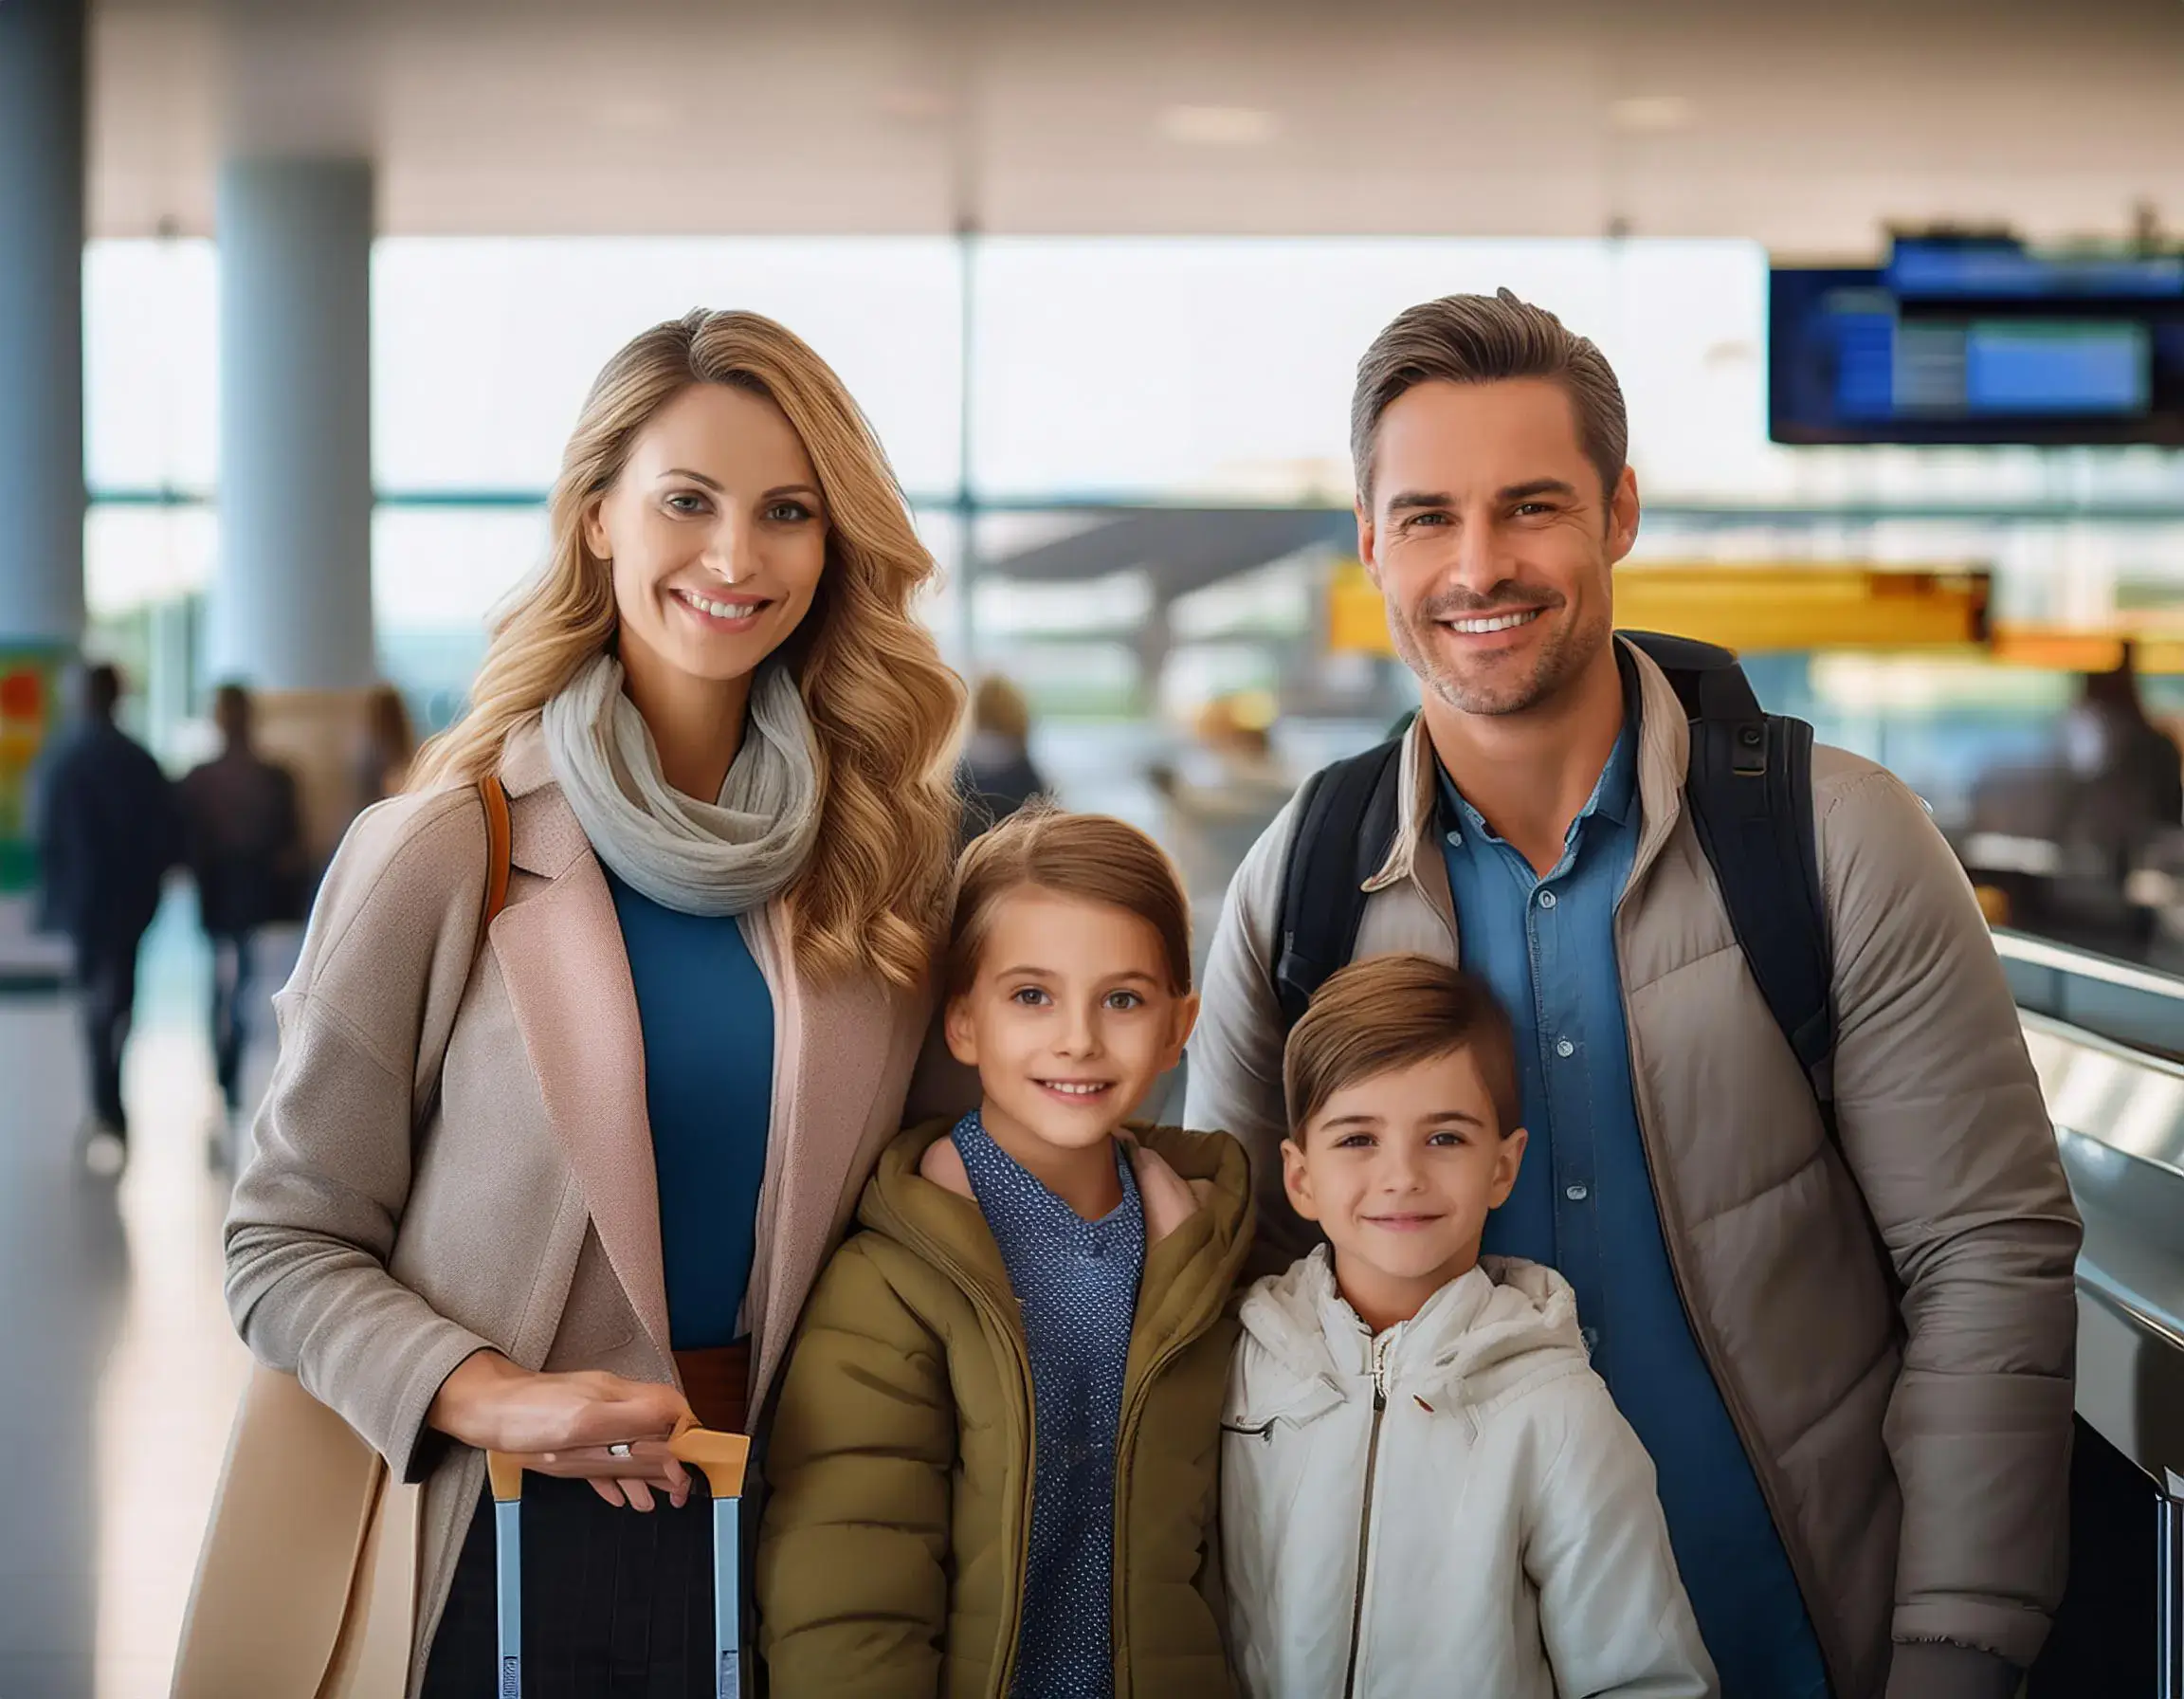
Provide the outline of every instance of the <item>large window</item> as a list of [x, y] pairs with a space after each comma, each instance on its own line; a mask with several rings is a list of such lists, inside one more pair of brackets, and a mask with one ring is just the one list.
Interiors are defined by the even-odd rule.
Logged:
[[1419, 240], [1082, 240], [997, 241], [981, 246], [977, 273], [974, 480], [981, 495], [1017, 497], [1065, 492], [1345, 502], [1350, 486], [1347, 417], [1355, 363], [1374, 334], [1407, 305], [1443, 294], [1510, 287], [1595, 338], [1616, 366], [1629, 399], [1634, 454], [1649, 487], [1664, 493], [1721, 495], [1762, 488], [1777, 476], [1776, 454], [1766, 446], [1760, 391], [1766, 259], [1748, 243]]
[[216, 252], [208, 240], [101, 241], [88, 245], [84, 262], [86, 476], [95, 496], [126, 493], [138, 499], [164, 492], [205, 498], [216, 484], [218, 449], [218, 305]]
[[[2184, 602], [2184, 456], [2161, 450], [1779, 448], [1764, 440], [1765, 254], [1738, 241], [1087, 239], [385, 239], [373, 256], [373, 602], [382, 666], [429, 723], [453, 712], [483, 646], [485, 615], [540, 559], [542, 497], [589, 384], [610, 352], [639, 328], [699, 304], [748, 307], [783, 320], [834, 365], [875, 423], [944, 569], [959, 564], [967, 494], [981, 574], [970, 596], [949, 582], [925, 606], [952, 655], [974, 633], [979, 660], [1025, 675], [1055, 714], [1099, 720], [1192, 712], [1192, 699], [1283, 675], [1314, 651], [1316, 591], [1335, 533], [1237, 587], [1163, 596], [1146, 560], [1116, 560], [1056, 583], [1010, 575], [1007, 558], [1026, 544], [1098, 524], [1114, 502], [1347, 503], [1349, 392], [1357, 354], [1395, 311], [1438, 293], [1507, 286], [1557, 311], [1608, 353], [1629, 401], [1632, 455], [1649, 507], [1639, 553], [1731, 560], [1818, 557], [1991, 564], [2005, 618], [2080, 625]], [[94, 243], [86, 257], [89, 601], [101, 628], [155, 667], [194, 666], [195, 604], [217, 573], [217, 263], [209, 242]], [[190, 678], [155, 692], [162, 703], [191, 703], [205, 681]]]
[[640, 329], [700, 306], [754, 310], [787, 323], [834, 367], [874, 423], [906, 487], [946, 495], [957, 483], [960, 320], [959, 264], [953, 245], [941, 239], [526, 240], [385, 239], [376, 246], [373, 271], [373, 448], [375, 480], [384, 491], [540, 490], [551, 483], [588, 387], [610, 356]]
[[981, 244], [977, 269], [973, 480], [981, 495], [1020, 499], [1064, 494], [1342, 500], [1348, 489], [1346, 423], [1351, 372], [1369, 338], [1403, 305], [1490, 277], [1509, 281], [1583, 320], [1599, 269], [1586, 245], [1273, 240], [1023, 240]]
[[444, 507], [384, 505], [377, 511], [373, 535], [374, 626], [382, 672], [405, 693], [428, 731], [443, 728], [460, 708], [467, 683], [484, 653], [489, 618], [542, 561], [546, 538], [543, 510], [537, 507]]

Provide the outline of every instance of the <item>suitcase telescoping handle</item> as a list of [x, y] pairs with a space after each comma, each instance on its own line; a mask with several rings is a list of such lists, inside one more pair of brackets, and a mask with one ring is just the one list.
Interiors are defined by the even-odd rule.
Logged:
[[713, 1529], [716, 1699], [740, 1699], [743, 1685], [740, 1597], [740, 1505], [750, 1448], [750, 1436], [692, 1426], [680, 1431], [669, 1440], [672, 1455], [705, 1475], [711, 1498]]
[[519, 1699], [521, 1689], [520, 1655], [521, 1574], [520, 1516], [523, 1467], [515, 1455], [497, 1452], [487, 1452], [488, 1479], [495, 1504], [496, 1544], [496, 1583], [499, 1699]]
[[[740, 1699], [743, 1686], [740, 1601], [740, 1503], [750, 1447], [749, 1436], [688, 1426], [678, 1429], [668, 1442], [672, 1455], [705, 1476], [712, 1501], [716, 1669], [716, 1699]], [[495, 1505], [496, 1537], [499, 1699], [521, 1699], [520, 1617], [521, 1614], [520, 1508], [523, 1469], [518, 1456], [489, 1451], [486, 1464]]]

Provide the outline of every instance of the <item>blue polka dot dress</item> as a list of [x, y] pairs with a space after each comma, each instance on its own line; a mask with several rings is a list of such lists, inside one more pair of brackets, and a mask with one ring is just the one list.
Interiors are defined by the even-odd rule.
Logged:
[[957, 1124], [953, 1136], [1020, 1304], [1032, 1381], [1034, 1419], [1033, 1496], [1026, 1592], [1021, 1610], [1013, 1699], [1108, 1699], [1113, 1690], [1112, 1607], [1116, 1450], [1128, 1354], [1145, 1248], [1144, 1215], [1132, 1166], [1119, 1143], [1115, 1152], [1123, 1199], [1099, 1221], [1086, 1221], [993, 1142], [975, 1112]]

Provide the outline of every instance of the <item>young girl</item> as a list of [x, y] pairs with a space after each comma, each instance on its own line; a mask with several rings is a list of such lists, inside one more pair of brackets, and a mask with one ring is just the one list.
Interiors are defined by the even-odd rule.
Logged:
[[958, 1123], [919, 1125], [892, 1143], [864, 1195], [858, 1233], [837, 1252], [815, 1290], [784, 1384], [766, 1471], [772, 1489], [756, 1562], [761, 1642], [778, 1699], [847, 1693], [952, 1699], [1231, 1692], [1218, 1622], [1201, 1589], [1210, 1564], [1221, 1404], [1233, 1332], [1225, 1306], [1252, 1237], [1247, 1158], [1229, 1138], [1124, 1124], [1180, 1052], [1194, 1017], [1187, 903], [1168, 858], [1134, 828], [1105, 817], [1037, 812], [1016, 816], [969, 848], [960, 864], [945, 989], [949, 1049], [979, 1073], [983, 1106]]

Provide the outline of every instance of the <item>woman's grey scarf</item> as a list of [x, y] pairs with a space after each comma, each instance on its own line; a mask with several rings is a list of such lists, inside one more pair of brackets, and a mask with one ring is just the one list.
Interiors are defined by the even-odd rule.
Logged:
[[715, 805], [680, 795], [664, 780], [650, 730], [623, 689], [624, 670], [613, 655], [602, 653], [544, 706], [542, 723], [553, 771], [598, 857], [610, 869], [642, 894], [682, 914], [735, 916], [761, 906], [789, 887], [805, 868], [819, 824], [819, 784], [811, 726], [796, 683], [785, 664], [768, 663], [754, 679], [744, 740]]

